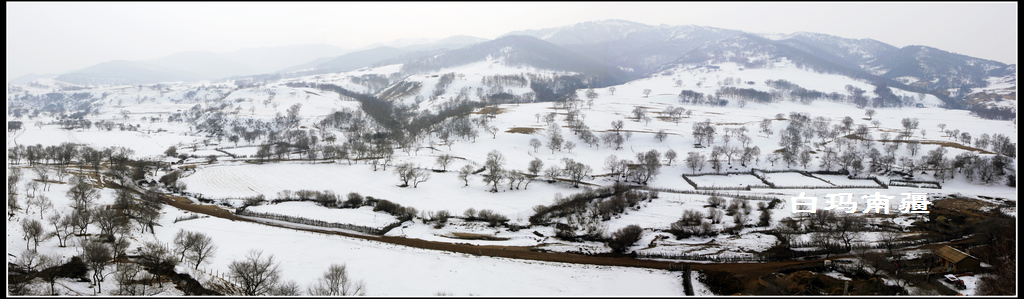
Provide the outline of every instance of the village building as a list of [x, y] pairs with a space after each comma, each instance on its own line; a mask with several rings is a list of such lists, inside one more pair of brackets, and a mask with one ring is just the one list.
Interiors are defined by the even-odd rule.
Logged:
[[946, 245], [932, 252], [939, 260], [941, 267], [941, 271], [948, 272], [957, 272], [973, 270], [980, 267], [980, 259], [958, 250], [950, 246]]

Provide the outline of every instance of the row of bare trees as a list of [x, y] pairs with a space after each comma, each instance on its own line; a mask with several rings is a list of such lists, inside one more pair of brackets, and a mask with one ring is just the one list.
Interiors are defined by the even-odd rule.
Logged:
[[[294, 296], [301, 295], [302, 291], [297, 282], [293, 280], [285, 281], [281, 274], [280, 263], [276, 261], [274, 255], [264, 255], [262, 251], [252, 250], [243, 259], [234, 261], [229, 264], [229, 274], [239, 288], [242, 295], [253, 296]], [[361, 296], [366, 294], [366, 287], [364, 282], [350, 277], [345, 264], [331, 264], [321, 277], [309, 285], [306, 289], [307, 295], [320, 296]]]

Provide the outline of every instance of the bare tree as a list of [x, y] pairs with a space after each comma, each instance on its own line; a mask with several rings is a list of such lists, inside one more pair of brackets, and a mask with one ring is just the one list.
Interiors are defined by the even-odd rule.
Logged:
[[472, 165], [466, 164], [460, 169], [458, 173], [458, 177], [459, 179], [464, 181], [465, 185], [463, 186], [468, 186], [468, 183], [469, 177], [475, 170], [475, 169]]
[[73, 220], [70, 215], [62, 215], [58, 213], [50, 214], [49, 223], [54, 226], [54, 230], [53, 234], [58, 240], [59, 247], [66, 247], [66, 241], [70, 235], [74, 234], [74, 229]]
[[881, 237], [879, 240], [888, 252], [889, 255], [893, 255], [895, 250], [899, 244], [899, 242], [902, 237], [902, 233], [895, 231], [887, 231], [882, 233]]
[[488, 133], [492, 135], [492, 139], [496, 139], [496, 135], [499, 130], [498, 129], [496, 126], [486, 125], [484, 126], [484, 130]]
[[[18, 183], [20, 182], [23, 173], [20, 167], [12, 166], [14, 165], [9, 165], [7, 176], [8, 174], [7, 181], [7, 189], [8, 193], [16, 193]], [[986, 141], [988, 140], [987, 135], [986, 135]]]
[[146, 242], [139, 248], [137, 262], [142, 266], [155, 274], [165, 273], [174, 269], [178, 262], [174, 257], [174, 255], [163, 243], [157, 242]]
[[636, 106], [631, 112], [636, 121], [641, 121], [647, 115], [646, 111], [643, 107], [639, 106]]
[[411, 162], [407, 162], [395, 166], [393, 171], [397, 174], [402, 182], [401, 187], [405, 187], [409, 186], [409, 182], [414, 179], [417, 174], [417, 169]]
[[106, 268], [111, 262], [113, 257], [110, 248], [105, 243], [84, 241], [82, 245], [84, 260], [86, 264], [93, 272], [93, 281], [97, 288], [93, 290], [95, 295], [97, 291], [102, 292], [102, 282], [105, 276], [104, 272]]
[[191, 247], [186, 250], [186, 259], [190, 261], [190, 263], [194, 265], [194, 269], [198, 269], [199, 266], [205, 262], [208, 262], [214, 255], [217, 247], [213, 242], [212, 237], [209, 236], [200, 232], [195, 232], [191, 234], [194, 240]]
[[74, 208], [79, 210], [88, 209], [90, 204], [99, 197], [99, 190], [93, 187], [84, 176], [76, 176], [72, 178], [70, 183], [71, 187], [66, 194], [72, 200]]
[[293, 280], [287, 280], [289, 281], [280, 282], [270, 290], [268, 291], [267, 295], [272, 296], [301, 296], [301, 289], [297, 282]]
[[909, 135], [912, 131], [918, 127], [919, 121], [917, 118], [905, 118], [901, 120], [901, 124], [902, 124], [904, 128], [906, 133]]
[[38, 179], [43, 185], [42, 191], [45, 191], [49, 189], [50, 182], [49, 179], [49, 171], [45, 166], [41, 164], [36, 165], [31, 168], [37, 175]]
[[357, 281], [350, 278], [345, 265], [332, 264], [322, 276], [308, 288], [307, 292], [311, 295], [316, 296], [361, 296], [365, 295], [365, 283], [362, 281]]
[[485, 164], [488, 171], [488, 175], [484, 176], [484, 182], [492, 185], [491, 192], [498, 192], [497, 187], [503, 179], [503, 167], [505, 160], [504, 156], [497, 150], [493, 150], [488, 153]]
[[64, 164], [57, 164], [55, 167], [55, 172], [59, 181], [63, 181], [64, 179], [68, 174], [68, 165]]
[[843, 248], [847, 251], [852, 250], [852, 242], [861, 236], [861, 232], [866, 224], [866, 219], [857, 215], [845, 213], [839, 213], [836, 218], [837, 221], [832, 222], [832, 236], [843, 244]]
[[562, 171], [559, 167], [555, 165], [551, 165], [546, 169], [544, 174], [546, 179], [550, 182], [554, 182], [556, 178], [560, 175]]
[[536, 153], [542, 144], [540, 140], [536, 138], [533, 138], [529, 141], [529, 145], [534, 148], [535, 152]]
[[725, 198], [724, 198], [717, 196], [711, 195], [707, 200], [710, 207], [713, 208], [724, 207], [726, 202]]
[[118, 211], [101, 207], [95, 207], [92, 212], [94, 222], [99, 229], [104, 238], [113, 239], [115, 231], [124, 229], [128, 224], [129, 219], [122, 213]]
[[45, 194], [37, 194], [35, 197], [31, 198], [26, 201], [27, 208], [36, 207], [39, 211], [40, 219], [43, 219], [43, 216], [46, 211], [52, 209], [53, 207], [52, 203], [49, 199]]
[[660, 142], [662, 142], [668, 137], [667, 133], [663, 130], [659, 130], [655, 135], [655, 139]]
[[617, 121], [612, 121], [611, 125], [613, 130], [616, 132], [619, 132], [624, 126], [624, 122], [621, 120], [615, 120]]
[[674, 150], [670, 149], [664, 154], [664, 155], [667, 160], [667, 165], [671, 165], [672, 162], [677, 158], [677, 154]]
[[919, 151], [921, 147], [921, 146], [920, 142], [916, 141], [908, 141], [907, 144], [907, 148], [910, 153], [911, 157], [914, 157]]
[[740, 229], [742, 229], [745, 225], [745, 224], [749, 217], [746, 213], [735, 213], [733, 215], [735, 228]]
[[602, 139], [608, 147], [613, 147], [613, 149], [618, 150], [622, 148], [621, 146], [624, 142], [624, 139], [622, 135], [616, 132], [609, 131], [604, 133]]
[[438, 156], [436, 160], [436, 164], [441, 167], [443, 172], [445, 172], [447, 167], [454, 159], [454, 157], [448, 154], [444, 154], [439, 156]]
[[421, 183], [427, 181], [431, 178], [431, 174], [425, 170], [417, 168], [412, 180], [414, 189], [415, 188], [417, 188], [419, 183]]
[[769, 226], [771, 222], [771, 209], [766, 208], [766, 205], [762, 201], [758, 206], [761, 213], [759, 219], [758, 226], [765, 227]]
[[647, 98], [652, 91], [651, 89], [644, 89], [643, 92], [645, 98]]
[[159, 193], [155, 189], [155, 185], [149, 189], [145, 191], [141, 197], [138, 205], [136, 205], [135, 218], [143, 229], [148, 228], [151, 233], [155, 233], [154, 226], [161, 215], [160, 211], [162, 207], [163, 202], [161, 201]]
[[[59, 295], [56, 290], [56, 281], [61, 277], [61, 273], [59, 265], [63, 264], [59, 256], [55, 255], [38, 255], [38, 262], [36, 268], [40, 270], [37, 276], [50, 284], [50, 295], [56, 296]], [[31, 255], [36, 255], [33, 251]], [[29, 251], [24, 254], [27, 255]]]
[[594, 99], [598, 97], [598, 95], [594, 90], [593, 88], [588, 88], [585, 93], [586, 98], [588, 99], [587, 103], [588, 107], [592, 108], [593, 102]]
[[182, 229], [179, 229], [174, 238], [173, 243], [174, 247], [173, 248], [174, 253], [179, 257], [178, 260], [180, 262], [184, 262], [186, 254], [195, 244], [197, 240], [196, 233], [190, 231], [186, 231]]
[[71, 211], [71, 216], [74, 225], [75, 233], [80, 234], [85, 234], [87, 230], [88, 226], [92, 221], [92, 214], [91, 210], [87, 209], [75, 209]]
[[281, 272], [278, 264], [274, 260], [274, 256], [270, 255], [265, 258], [263, 256], [263, 252], [258, 250], [251, 250], [243, 260], [239, 261], [232, 261], [229, 265], [229, 274], [238, 286], [242, 288], [242, 294], [251, 296], [264, 295], [274, 289], [281, 279]]
[[[564, 140], [558, 130], [553, 130], [550, 135], [550, 138], [547, 145], [550, 150], [551, 148], [552, 154], [553, 154], [555, 150], [560, 150], [564, 141]], [[554, 128], [558, 128], [555, 126], [551, 127]]]
[[696, 173], [698, 168], [702, 170], [704, 164], [706, 159], [704, 155], [696, 152], [687, 152], [687, 157], [685, 158], [685, 162], [688, 168], [690, 168], [692, 172]]
[[37, 220], [33, 219], [22, 219], [21, 224], [23, 238], [26, 242], [26, 250], [29, 250], [29, 245], [34, 243], [35, 247], [31, 250], [35, 251], [38, 247], [39, 242], [45, 240], [47, 235], [48, 235], [45, 230], [41, 223]]
[[608, 242], [609, 247], [614, 251], [618, 253], [624, 253], [626, 249], [640, 239], [643, 230], [640, 226], [633, 224], [634, 225], [629, 225], [617, 231], [613, 234]]
[[573, 183], [573, 187], [579, 187], [579, 183], [586, 178], [592, 173], [592, 168], [582, 163], [574, 161], [569, 158], [564, 159], [565, 164], [564, 172]]
[[540, 173], [543, 168], [544, 164], [543, 161], [538, 158], [536, 158], [530, 162], [528, 169], [528, 171], [531, 175], [536, 176]]
[[143, 271], [142, 267], [135, 263], [117, 263], [114, 278], [118, 283], [118, 289], [113, 293], [117, 295], [128, 295], [132, 296], [145, 294], [144, 284], [136, 284], [135, 282]]
[[708, 211], [708, 217], [711, 221], [711, 223], [716, 224], [720, 224], [724, 216], [724, 212], [722, 212], [722, 211], [709, 206]]
[[613, 85], [612, 87], [609, 87], [608, 89], [610, 93], [610, 95], [614, 95], [614, 93], [616, 89]]

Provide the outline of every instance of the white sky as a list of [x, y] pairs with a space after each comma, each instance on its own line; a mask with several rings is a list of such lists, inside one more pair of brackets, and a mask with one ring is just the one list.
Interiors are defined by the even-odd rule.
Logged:
[[409, 2], [273, 3], [201, 2], [114, 3], [51, 3], [7, 2], [7, 80], [29, 73], [62, 73], [113, 60], [147, 60], [182, 51], [226, 52], [245, 48], [299, 44], [328, 44], [350, 49], [403, 38], [442, 38], [454, 35], [467, 35], [491, 39], [512, 31], [563, 26], [594, 20], [619, 19], [652, 25], [698, 25], [762, 33], [816, 32], [850, 38], [871, 38], [896, 46], [925, 45], [961, 54], [1008, 63], [1017, 63], [1017, 2], [974, 3], [887, 3], [700, 3], [634, 2], [564, 3], [530, 2], [519, 3]]

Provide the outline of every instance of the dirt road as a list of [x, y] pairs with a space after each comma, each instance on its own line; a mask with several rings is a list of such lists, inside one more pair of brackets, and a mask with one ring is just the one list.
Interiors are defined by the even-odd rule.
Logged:
[[[259, 222], [237, 216], [229, 211], [213, 205], [195, 205], [188, 198], [162, 193], [162, 198], [169, 204], [180, 209], [236, 221], [244, 221], [291, 229], [330, 234], [425, 249], [504, 258], [582, 264], [635, 267], [670, 270], [679, 268], [688, 263], [637, 259], [627, 256], [591, 256], [569, 253], [535, 251], [532, 247], [510, 246], [488, 246], [450, 243], [389, 236], [369, 236], [335, 231], [306, 228], [289, 227], [268, 222]], [[812, 267], [823, 264], [821, 259], [814, 260], [750, 263], [690, 263], [692, 270], [705, 270], [729, 272], [739, 279], [756, 279], [764, 274], [798, 268]]]

